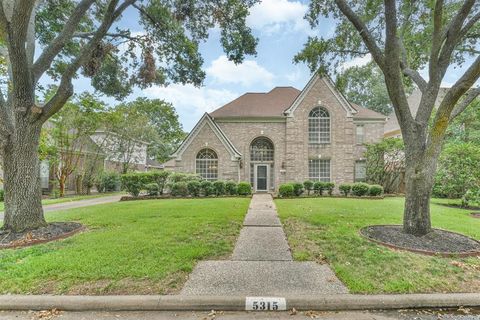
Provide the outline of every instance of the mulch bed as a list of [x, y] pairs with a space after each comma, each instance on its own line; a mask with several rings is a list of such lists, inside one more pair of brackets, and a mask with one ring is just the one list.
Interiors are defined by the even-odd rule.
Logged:
[[369, 240], [388, 247], [395, 249], [405, 250], [428, 255], [453, 256], [480, 256], [480, 242], [461, 234], [439, 229], [432, 229], [432, 232], [420, 237], [403, 233], [403, 227], [398, 225], [377, 225], [366, 227], [360, 230], [361, 235], [365, 237]]
[[0, 249], [24, 247], [36, 244], [48, 242], [69, 237], [85, 229], [82, 224], [75, 222], [55, 222], [35, 230], [17, 233], [1, 230], [0, 231]]
[[129, 196], [122, 196], [120, 200], [121, 201], [127, 201], [148, 200], [169, 199], [199, 199], [220, 198], [248, 198], [252, 196], [248, 195], [250, 196], [238, 196], [233, 195], [215, 196], [207, 196], [209, 197], [202, 196], [196, 197], [188, 196], [184, 197], [180, 196], [163, 195], [155, 196], [143, 195], [141, 195], [137, 197]]
[[461, 206], [460, 204], [448, 203], [435, 203], [435, 204], [447, 207], [459, 209], [472, 210], [480, 210], [480, 207], [478, 206]]
[[471, 215], [473, 218], [479, 218], [480, 220], [480, 212], [472, 212]]

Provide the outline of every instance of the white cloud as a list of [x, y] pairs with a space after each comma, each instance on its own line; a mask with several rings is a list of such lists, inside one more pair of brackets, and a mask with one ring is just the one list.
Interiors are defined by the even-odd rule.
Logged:
[[299, 1], [277, 0], [264, 0], [256, 4], [250, 9], [250, 14], [247, 18], [247, 24], [254, 29], [260, 30], [266, 33], [274, 33], [286, 30], [301, 31], [310, 30], [308, 23], [303, 19], [309, 7]]
[[372, 60], [370, 52], [362, 57], [357, 57], [351, 60], [344, 63], [340, 66], [341, 71], [343, 71], [349, 68], [354, 67], [363, 66], [370, 62]]
[[210, 66], [206, 69], [207, 75], [211, 77], [216, 82], [226, 84], [224, 83], [240, 84], [247, 86], [258, 83], [266, 85], [271, 85], [274, 78], [274, 75], [263, 67], [253, 60], [246, 60], [241, 64], [236, 65], [234, 62], [228, 60], [225, 55], [221, 55], [217, 59], [213, 60]]
[[204, 87], [198, 88], [190, 84], [186, 85], [176, 84], [172, 84], [167, 87], [161, 87], [155, 86], [143, 90], [143, 95], [149, 98], [158, 98], [172, 103], [179, 115], [185, 130], [189, 131], [200, 117], [203, 113], [212, 111], [238, 97], [238, 94], [227, 90], [209, 89]]

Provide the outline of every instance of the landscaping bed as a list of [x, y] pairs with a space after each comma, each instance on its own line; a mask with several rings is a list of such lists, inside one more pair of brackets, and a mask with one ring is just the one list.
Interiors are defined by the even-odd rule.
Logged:
[[[480, 292], [480, 257], [453, 257], [431, 256], [400, 250], [394, 250], [370, 241], [360, 234], [361, 229], [371, 225], [402, 225], [405, 198], [398, 197], [387, 197], [381, 201], [368, 201], [350, 198], [319, 197], [315, 198], [276, 199], [275, 203], [282, 221], [294, 259], [298, 261], [315, 261], [319, 263], [327, 263], [352, 293], [372, 294], [383, 293], [479, 292]], [[480, 240], [480, 219], [472, 219], [469, 211], [437, 205], [434, 199], [431, 204], [432, 227], [459, 233], [476, 240]]]
[[39, 228], [35, 230], [17, 233], [3, 230], [0, 230], [0, 249], [24, 247], [36, 244], [48, 242], [69, 237], [85, 229], [82, 224], [74, 222], [53, 222], [44, 227]]
[[124, 196], [120, 198], [120, 201], [126, 201], [147, 200], [171, 199], [194, 199], [215, 198], [251, 198], [251, 195], [243, 196], [236, 195], [210, 196], [205, 197], [181, 196], [174, 196], [169, 194], [167, 195], [158, 195], [154, 196], [150, 195], [140, 195], [136, 197], [132, 196]]
[[370, 240], [391, 248], [405, 250], [430, 255], [453, 256], [475, 256], [480, 255], [480, 242], [465, 236], [457, 233], [439, 229], [434, 229], [429, 233], [423, 236], [416, 236], [404, 233], [402, 226], [392, 225], [376, 225], [363, 228], [359, 231], [363, 236]]

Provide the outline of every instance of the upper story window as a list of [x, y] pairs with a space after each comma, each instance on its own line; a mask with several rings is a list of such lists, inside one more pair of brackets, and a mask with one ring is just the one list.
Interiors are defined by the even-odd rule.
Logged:
[[196, 174], [202, 178], [208, 181], [214, 181], [218, 179], [218, 158], [216, 152], [210, 149], [206, 148], [199, 151], [196, 157]]
[[359, 144], [363, 144], [364, 142], [365, 129], [363, 125], [357, 125], [356, 128], [356, 143]]
[[309, 143], [330, 143], [330, 114], [325, 108], [321, 107], [315, 107], [310, 113], [308, 119]]

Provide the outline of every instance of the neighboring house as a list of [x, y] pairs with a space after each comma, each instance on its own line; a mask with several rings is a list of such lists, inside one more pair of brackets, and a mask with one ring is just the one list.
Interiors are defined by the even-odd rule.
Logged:
[[314, 75], [302, 91], [289, 87], [277, 87], [266, 93], [247, 93], [209, 114], [204, 115], [174, 154], [169, 164], [175, 171], [195, 173], [207, 180], [217, 180], [250, 181], [255, 191], [276, 191], [280, 184], [295, 181], [302, 182], [308, 179], [315, 181], [331, 181], [337, 184], [364, 180], [365, 176], [364, 148], [363, 143], [379, 141], [383, 136], [386, 117], [381, 114], [348, 102], [328, 78]]
[[[397, 118], [395, 112], [392, 112], [387, 121], [385, 125], [384, 132], [384, 138], [394, 137], [401, 138], [402, 136], [399, 123]], [[420, 89], [415, 89], [412, 93], [407, 99], [412, 116], [415, 118], [419, 107], [422, 96]], [[435, 105], [437, 108], [441, 102], [450, 88], [440, 88]]]

